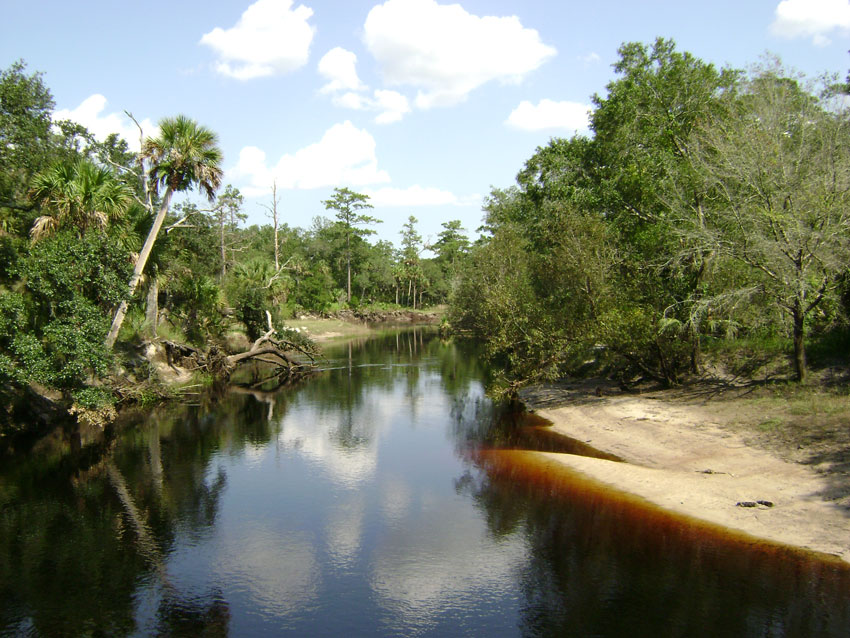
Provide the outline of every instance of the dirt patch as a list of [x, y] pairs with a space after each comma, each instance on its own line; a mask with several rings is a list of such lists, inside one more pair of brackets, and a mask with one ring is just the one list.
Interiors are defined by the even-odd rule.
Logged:
[[743, 385], [709, 378], [682, 389], [669, 390], [647, 387], [629, 392], [612, 383], [590, 381], [539, 386], [522, 393], [525, 403], [552, 422], [554, 430], [624, 459], [624, 464], [564, 454], [547, 454], [554, 459], [607, 484], [638, 495], [664, 508], [771, 540], [832, 554], [850, 562], [850, 400], [845, 383], [821, 383], [803, 388], [789, 383]]

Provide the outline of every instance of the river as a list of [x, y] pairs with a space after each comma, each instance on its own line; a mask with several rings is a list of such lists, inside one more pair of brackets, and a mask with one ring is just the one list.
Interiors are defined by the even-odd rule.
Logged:
[[850, 569], [786, 548], [750, 542], [675, 518], [543, 464], [525, 449], [577, 451], [573, 444], [548, 436], [530, 420], [493, 405], [484, 394], [485, 372], [474, 345], [441, 340], [432, 332], [416, 329], [327, 347], [323, 373], [299, 385], [273, 392], [257, 387], [125, 415], [112, 434], [56, 432], [24, 454], [2, 460], [0, 472], [0, 636], [850, 636]]

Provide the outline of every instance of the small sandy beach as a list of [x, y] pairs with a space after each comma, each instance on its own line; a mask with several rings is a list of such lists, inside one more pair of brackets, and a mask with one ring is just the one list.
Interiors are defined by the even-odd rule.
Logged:
[[[829, 554], [850, 563], [850, 511], [846, 498], [835, 498], [835, 476], [814, 465], [781, 458], [775, 452], [755, 447], [731, 426], [739, 410], [753, 409], [752, 404], [690, 397], [664, 391], [631, 394], [608, 388], [603, 391], [586, 384], [574, 387], [533, 388], [522, 397], [528, 406], [551, 423], [553, 430], [623, 459], [622, 463], [568, 454], [540, 453], [608, 486], [639, 496], [660, 507], [764, 539]], [[751, 503], [756, 507], [742, 507], [737, 503]]]

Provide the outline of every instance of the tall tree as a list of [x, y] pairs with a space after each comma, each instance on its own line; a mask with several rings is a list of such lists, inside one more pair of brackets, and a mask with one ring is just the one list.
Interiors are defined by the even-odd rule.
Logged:
[[460, 220], [452, 220], [447, 222], [442, 223], [443, 230], [439, 233], [437, 241], [430, 247], [437, 255], [441, 265], [448, 272], [453, 272], [459, 262], [469, 251], [470, 243], [461, 224]]
[[35, 176], [30, 193], [33, 203], [48, 212], [36, 219], [30, 233], [33, 240], [43, 239], [65, 225], [74, 227], [80, 235], [92, 226], [104, 230], [108, 222], [122, 216], [132, 202], [132, 193], [126, 184], [118, 180], [110, 170], [98, 166], [87, 160], [81, 159], [73, 162], [60, 162]]
[[237, 250], [238, 241], [235, 237], [239, 222], [243, 221], [248, 217], [241, 210], [244, 199], [239, 190], [228, 184], [218, 198], [213, 211], [213, 216], [219, 227], [220, 273], [220, 281], [223, 281], [227, 273], [228, 266], [233, 260], [232, 253]]
[[345, 250], [347, 277], [347, 301], [351, 302], [351, 258], [352, 252], [351, 243], [353, 238], [357, 237], [361, 238], [375, 233], [375, 230], [357, 227], [369, 224], [381, 223], [382, 221], [368, 215], [357, 213], [361, 210], [374, 208], [368, 201], [370, 196], [352, 191], [346, 187], [342, 188], [336, 187], [331, 198], [322, 201], [327, 210], [334, 210], [342, 231], [345, 243]]
[[276, 271], [280, 269], [280, 253], [279, 230], [279, 217], [278, 206], [280, 199], [277, 194], [276, 180], [273, 180], [272, 189], [272, 200], [270, 205], [263, 205], [268, 210], [273, 222], [273, 236], [274, 262]]
[[24, 199], [32, 176], [47, 167], [51, 140], [51, 115], [54, 105], [52, 95], [42, 80], [40, 73], [27, 74], [25, 62], [19, 60], [0, 72], [0, 231], [23, 230], [15, 219], [19, 212], [30, 207]]
[[159, 122], [160, 133], [158, 137], [146, 139], [141, 150], [141, 158], [149, 165], [146, 173], [154, 188], [165, 187], [160, 205], [152, 226], [134, 266], [134, 270], [129, 283], [127, 297], [118, 307], [105, 343], [108, 349], [113, 347], [126, 313], [129, 299], [134, 293], [167, 213], [173, 193], [197, 187], [212, 202], [220, 185], [223, 172], [221, 167], [222, 155], [215, 132], [182, 115], [172, 118], [165, 118]]
[[742, 95], [733, 102], [731, 117], [714, 118], [699, 130], [699, 167], [705, 178], [711, 213], [704, 235], [711, 249], [727, 254], [750, 270], [747, 288], [764, 296], [790, 319], [793, 341], [795, 374], [800, 382], [806, 378], [805, 336], [807, 320], [835, 289], [850, 260], [850, 109], [826, 90], [813, 92], [777, 65], [762, 70], [743, 85]]
[[626, 262], [630, 270], [626, 283], [631, 285], [633, 297], [654, 320], [646, 325], [656, 331], [669, 318], [684, 329], [682, 337], [688, 344], [670, 339], [668, 359], [678, 358], [681, 347], [688, 346], [691, 371], [698, 372], [701, 315], [694, 310], [705, 307], [700, 301], [712, 255], [683, 245], [677, 229], [686, 219], [701, 223], [705, 215], [699, 180], [692, 165], [692, 131], [704, 120], [723, 108], [722, 96], [734, 88], [740, 73], [729, 69], [720, 70], [687, 52], [677, 51], [674, 40], [658, 38], [651, 46], [638, 42], [625, 43], [618, 50], [620, 57], [614, 68], [620, 77], [609, 83], [606, 97], [594, 96], [596, 106], [591, 119], [595, 135], [595, 171], [601, 208], [616, 226], [632, 257]]
[[412, 307], [416, 309], [416, 302], [417, 290], [423, 282], [424, 276], [420, 261], [420, 253], [422, 249], [422, 238], [416, 229], [417, 219], [411, 214], [403, 227], [401, 233], [401, 239], [402, 248], [401, 252], [402, 270], [408, 282], [408, 301], [412, 303]]

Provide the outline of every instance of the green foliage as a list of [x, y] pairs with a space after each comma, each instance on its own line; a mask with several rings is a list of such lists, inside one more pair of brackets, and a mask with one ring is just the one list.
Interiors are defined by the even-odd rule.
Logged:
[[181, 330], [192, 344], [202, 345], [208, 341], [221, 339], [226, 328], [226, 323], [222, 310], [222, 297], [220, 288], [214, 280], [209, 277], [198, 275], [187, 270], [179, 273], [168, 282], [166, 290], [169, 299], [170, 321]]
[[0, 298], [0, 378], [20, 385], [33, 382], [65, 391], [82, 389], [90, 379], [107, 373], [111, 359], [102, 342], [108, 326], [108, 309], [120, 301], [129, 268], [125, 254], [116, 244], [101, 234], [89, 233], [81, 238], [70, 232], [62, 232], [33, 246], [30, 254], [22, 257], [16, 268], [22, 285], [17, 292], [4, 291]]
[[362, 210], [372, 208], [368, 195], [354, 192], [347, 188], [335, 188], [332, 197], [322, 202], [327, 210], [335, 210], [338, 221], [339, 233], [343, 240], [346, 269], [346, 282], [347, 300], [351, 300], [352, 256], [352, 244], [375, 232], [371, 229], [358, 227], [382, 222], [378, 219], [358, 212]]
[[[802, 338], [809, 322], [835, 327], [844, 309], [839, 295], [850, 252], [850, 120], [846, 106], [829, 90], [815, 91], [774, 64], [745, 79], [737, 70], [718, 70], [690, 54], [677, 51], [672, 40], [657, 39], [652, 45], [631, 42], [620, 46], [615, 78], [604, 97], [594, 96], [593, 138], [552, 139], [526, 162], [513, 187], [493, 190], [485, 203], [485, 235], [464, 262], [452, 298], [451, 325], [486, 339], [490, 358], [507, 368], [497, 387], [510, 392], [526, 380], [585, 370], [590, 363], [626, 375], [637, 373], [674, 385], [689, 371], [698, 372], [702, 339], [769, 331], [794, 335], [798, 377], [805, 366]], [[794, 318], [793, 330], [776, 322], [781, 311]]]
[[265, 333], [267, 329], [267, 319], [265, 313], [269, 307], [267, 297], [264, 290], [256, 287], [248, 287], [243, 290], [238, 299], [236, 307], [236, 312], [237, 318], [245, 324], [247, 337], [252, 341], [257, 339]]
[[[0, 212], [4, 211], [4, 206], [11, 204], [23, 205], [30, 178], [47, 165], [50, 153], [51, 133], [51, 115], [54, 105], [52, 95], [44, 83], [40, 73], [26, 74], [26, 64], [22, 61], [17, 61], [0, 73]], [[5, 214], [1, 220], [8, 222], [9, 218]], [[5, 230], [10, 231], [11, 227], [7, 224]]]
[[131, 202], [131, 190], [126, 184], [115, 178], [110, 170], [97, 166], [88, 160], [81, 159], [71, 162], [65, 161], [54, 164], [47, 170], [34, 176], [30, 193], [32, 201], [47, 212], [37, 219], [31, 231], [32, 238], [38, 240], [65, 226], [73, 227], [81, 234], [91, 227], [105, 230], [109, 222], [121, 218]]
[[333, 279], [330, 274], [330, 270], [326, 264], [320, 262], [312, 268], [311, 275], [303, 280], [294, 291], [295, 301], [302, 308], [323, 312], [329, 309], [336, 299]]
[[98, 387], [86, 387], [73, 392], [72, 397], [75, 404], [83, 408], [90, 410], [95, 410], [114, 405], [116, 401], [113, 393], [106, 388]]

